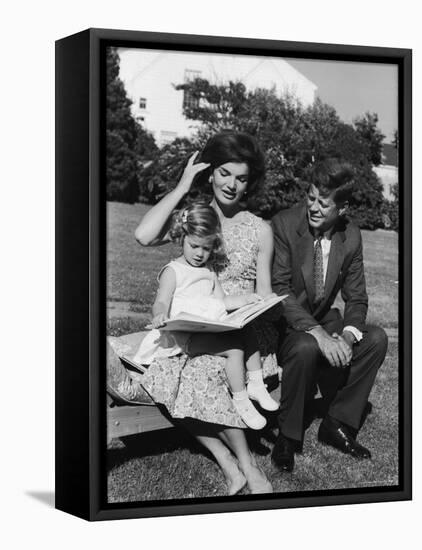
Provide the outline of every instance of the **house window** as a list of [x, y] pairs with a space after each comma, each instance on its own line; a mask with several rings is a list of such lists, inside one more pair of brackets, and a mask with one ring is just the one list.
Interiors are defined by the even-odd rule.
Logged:
[[142, 97], [139, 100], [139, 108], [142, 109], [146, 109], [146, 106], [147, 102], [146, 98]]
[[[199, 105], [199, 99], [194, 97], [193, 97], [192, 93], [188, 90], [184, 90], [183, 103], [183, 109], [190, 108], [197, 108]], [[190, 82], [196, 79], [201, 77], [201, 71], [197, 70], [186, 69], [184, 75], [184, 83]]]

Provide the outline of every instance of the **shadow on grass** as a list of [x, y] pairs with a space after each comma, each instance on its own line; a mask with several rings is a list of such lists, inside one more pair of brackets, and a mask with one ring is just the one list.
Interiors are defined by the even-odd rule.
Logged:
[[[164, 453], [172, 453], [179, 450], [186, 450], [192, 455], [201, 455], [215, 462], [214, 458], [203, 445], [199, 443], [191, 433], [201, 434], [201, 429], [204, 424], [193, 419], [176, 421], [176, 427], [126, 436], [117, 440], [113, 440], [108, 449], [107, 456], [107, 469], [110, 470], [121, 465], [130, 460], [158, 456]], [[246, 430], [248, 444], [252, 452], [257, 455], [262, 456], [269, 454], [271, 450], [268, 444], [274, 444], [276, 437], [273, 431], [276, 427], [276, 415], [269, 416], [266, 412], [268, 423], [265, 429], [258, 432]]]
[[[179, 427], [125, 437], [119, 440], [114, 440], [107, 453], [108, 485], [108, 499], [109, 503], [213, 496], [224, 496], [228, 493], [224, 476], [212, 455], [184, 428]], [[266, 432], [252, 433], [248, 431], [248, 442], [251, 450], [257, 458], [262, 458], [269, 453], [274, 436], [271, 429]], [[193, 420], [180, 421], [180, 425], [189, 424], [199, 428], [204, 424]], [[243, 489], [241, 494], [247, 494], [247, 490]]]
[[123, 437], [119, 440], [113, 440], [107, 454], [107, 462], [108, 470], [116, 467], [133, 458], [153, 457], [165, 453], [170, 453], [182, 449], [187, 449], [193, 454], [201, 453], [202, 449], [192, 436], [185, 430], [181, 428], [170, 428], [166, 429], [148, 432]]

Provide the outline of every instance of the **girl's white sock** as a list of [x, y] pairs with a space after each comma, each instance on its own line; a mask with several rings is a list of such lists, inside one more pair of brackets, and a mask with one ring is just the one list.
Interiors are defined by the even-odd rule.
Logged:
[[253, 382], [253, 385], [258, 384], [263, 384], [263, 373], [262, 369], [258, 369], [260, 370], [248, 371], [248, 377], [249, 383]]
[[242, 390], [237, 392], [232, 392], [233, 400], [240, 401], [240, 400], [249, 399], [248, 393], [246, 389], [246, 388]]
[[256, 400], [264, 410], [270, 411], [274, 411], [279, 408], [279, 404], [271, 397], [263, 380], [263, 373], [261, 369], [256, 371], [248, 371], [248, 377], [247, 392], [250, 398]]

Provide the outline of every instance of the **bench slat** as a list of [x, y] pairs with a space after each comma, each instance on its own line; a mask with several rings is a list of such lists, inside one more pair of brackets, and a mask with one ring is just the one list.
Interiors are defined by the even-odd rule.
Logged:
[[145, 432], [173, 427], [173, 425], [161, 412], [157, 406], [142, 405], [136, 406], [116, 406], [107, 408], [107, 438], [109, 442], [112, 439], [130, 435], [132, 434]]

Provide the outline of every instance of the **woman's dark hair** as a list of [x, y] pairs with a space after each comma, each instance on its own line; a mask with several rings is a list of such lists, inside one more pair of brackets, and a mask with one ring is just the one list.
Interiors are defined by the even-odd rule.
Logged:
[[265, 172], [265, 158], [263, 153], [255, 138], [248, 134], [229, 130], [225, 130], [211, 137], [207, 142], [197, 162], [201, 162], [210, 163], [210, 167], [200, 175], [202, 181], [207, 181], [214, 169], [228, 162], [246, 163], [249, 169], [248, 184], [247, 190], [249, 195], [253, 194], [263, 179]]
[[213, 240], [213, 249], [212, 253], [214, 257], [224, 256], [223, 243], [220, 220], [215, 210], [207, 203], [202, 201], [198, 201], [174, 213], [170, 229], [170, 237], [182, 246], [185, 236], [192, 236], [200, 238]]
[[334, 192], [333, 199], [338, 206], [342, 206], [346, 202], [350, 200], [353, 191], [354, 183], [354, 171], [350, 165], [335, 158], [329, 158], [315, 163], [310, 169], [308, 181], [316, 187], [322, 195], [329, 195]]

